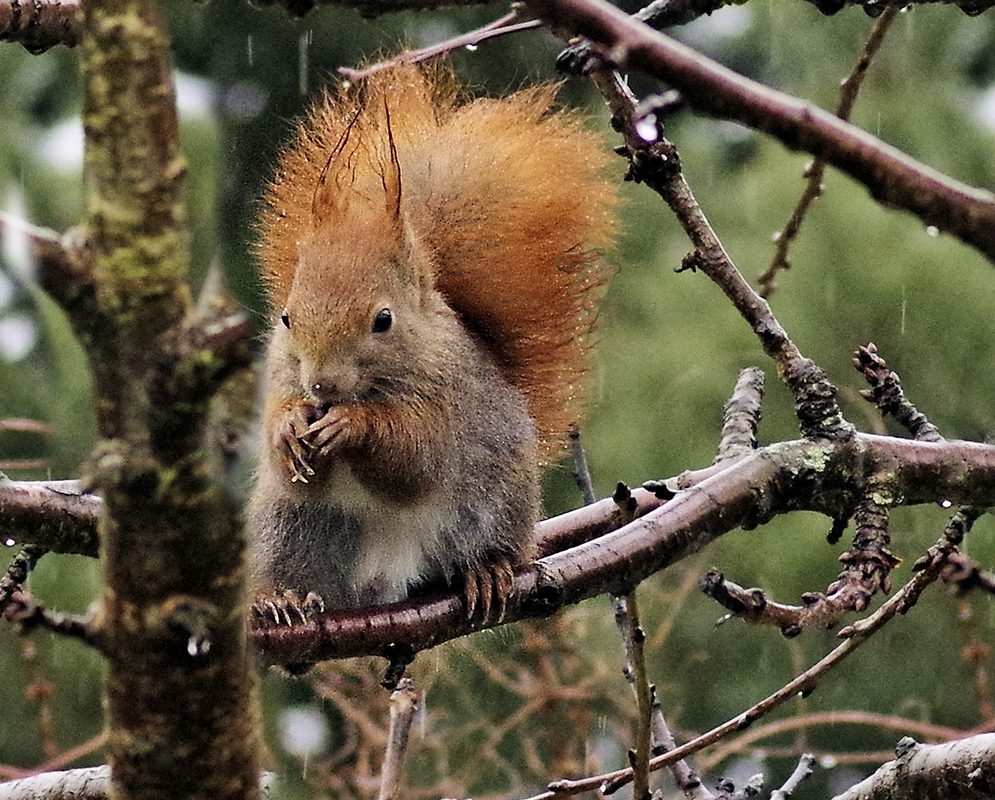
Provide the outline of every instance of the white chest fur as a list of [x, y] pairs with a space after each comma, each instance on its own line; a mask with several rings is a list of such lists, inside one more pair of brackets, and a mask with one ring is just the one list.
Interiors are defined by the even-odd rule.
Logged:
[[427, 573], [434, 556], [441, 555], [440, 531], [449, 521], [450, 512], [444, 498], [438, 492], [414, 502], [400, 503], [371, 492], [360, 483], [346, 465], [337, 464], [330, 478], [323, 499], [341, 508], [343, 512], [360, 522], [363, 532], [353, 579], [354, 587], [361, 592], [365, 586], [375, 586], [384, 603], [406, 598], [410, 584]]

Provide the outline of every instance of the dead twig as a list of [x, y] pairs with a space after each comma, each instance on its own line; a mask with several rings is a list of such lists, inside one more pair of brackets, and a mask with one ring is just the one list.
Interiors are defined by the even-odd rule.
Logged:
[[[790, 268], [791, 264], [788, 252], [790, 245], [797, 235], [809, 207], [823, 193], [822, 183], [826, 162], [817, 158], [805, 167], [806, 185], [791, 215], [782, 230], [774, 234], [775, 253], [770, 265], [757, 279], [762, 297], [768, 298], [776, 287], [775, 279], [779, 272]], [[899, 10], [898, 5], [889, 5], [877, 19], [871, 32], [852, 71], [841, 84], [840, 97], [835, 113], [841, 120], [848, 120], [861, 86], [870, 66]]]
[[764, 373], [756, 368], [748, 368], [741, 371], [732, 395], [724, 407], [724, 423], [715, 463], [737, 458], [755, 450], [757, 446], [756, 434], [761, 415], [761, 406], [764, 389]]

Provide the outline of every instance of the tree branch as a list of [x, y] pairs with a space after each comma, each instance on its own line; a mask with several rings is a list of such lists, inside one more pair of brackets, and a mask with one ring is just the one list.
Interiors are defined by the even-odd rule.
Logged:
[[39, 545], [52, 552], [78, 554], [96, 557], [98, 550], [97, 524], [102, 503], [95, 495], [86, 493], [76, 481], [14, 481], [2, 476], [0, 480], [0, 544], [11, 545], [21, 543]]
[[[936, 580], [943, 567], [951, 544], [942, 539], [932, 548], [930, 562], [876, 611], [867, 618], [840, 632], [839, 637], [847, 639], [821, 660], [774, 693], [737, 716], [665, 754], [650, 760], [652, 770], [667, 767], [721, 740], [731, 733], [745, 728], [799, 694], [810, 694], [832, 668], [850, 655], [897, 614], [904, 614], [918, 599], [927, 586]], [[597, 789], [606, 794], [612, 794], [632, 780], [632, 769], [623, 769], [615, 772], [574, 781], [560, 781], [550, 787], [551, 791], [530, 800], [551, 800], [558, 795], [575, 794]]]
[[[774, 602], [762, 589], [745, 589], [725, 579], [720, 573], [711, 572], [698, 583], [704, 592], [729, 610], [731, 615], [750, 623], [776, 625], [786, 637], [796, 636], [806, 627], [833, 628], [848, 613], [866, 608], [872, 596], [879, 591], [890, 592], [890, 571], [901, 562], [888, 549], [890, 538], [887, 533], [887, 509], [871, 498], [876, 494], [880, 497], [887, 496], [885, 492], [869, 492], [859, 501], [853, 516], [856, 524], [853, 546], [839, 558], [846, 566], [836, 581], [827, 588], [826, 593], [809, 592], [803, 595], [804, 606], [792, 606]], [[944, 532], [944, 541], [950, 546], [940, 578], [965, 590], [984, 585], [977, 579], [978, 571], [965, 563], [965, 556], [956, 549], [983, 511], [970, 506], [966, 506], [952, 516]], [[929, 562], [929, 554], [915, 564], [918, 569]]]
[[[835, 518], [843, 507], [850, 510], [871, 485], [886, 490], [904, 506], [941, 500], [986, 506], [995, 494], [995, 446], [965, 442], [919, 442], [859, 433], [852, 440], [832, 442], [795, 441], [771, 445], [741, 459], [704, 472], [705, 477], [665, 504], [641, 488], [633, 491], [635, 521], [619, 526], [626, 516], [612, 500], [604, 500], [539, 525], [538, 533], [545, 556], [515, 576], [515, 590], [503, 623], [546, 616], [563, 607], [605, 593], [623, 594], [648, 576], [704, 547], [716, 538], [739, 527], [753, 528], [785, 512], [813, 509]], [[370, 609], [322, 614], [293, 627], [260, 617], [253, 620], [252, 638], [271, 662], [293, 665], [360, 655], [388, 655], [393, 647], [427, 649], [482, 628], [468, 621], [459, 596], [446, 594]], [[570, 547], [550, 554], [550, 541]]]
[[80, 32], [79, 0], [1, 0], [0, 5], [0, 42], [6, 41], [19, 43], [32, 53], [38, 54], [58, 45], [73, 47], [79, 43]]
[[[0, 42], [6, 41], [20, 43], [32, 53], [40, 53], [54, 46], [74, 47], [79, 43], [81, 32], [78, 0], [0, 0]], [[256, 0], [257, 5], [279, 5], [295, 16], [302, 16], [321, 6], [351, 7], [370, 17], [397, 12], [484, 5], [487, 0]], [[734, 2], [734, 0], [656, 0], [632, 16], [656, 29], [685, 24]], [[825, 14], [833, 14], [848, 5], [861, 5], [869, 15], [876, 16], [887, 4], [882, 0], [806, 0], [818, 7]], [[940, 2], [955, 5], [971, 16], [979, 14], [995, 5], [995, 0], [913, 0], [907, 5], [928, 4]], [[578, 67], [586, 62], [588, 52], [579, 48], [572, 57]], [[534, 27], [532, 23], [522, 22], [521, 29]]]
[[0, 800], [62, 800], [70, 797], [74, 800], [105, 800], [109, 796], [110, 770], [109, 766], [100, 766], [55, 772], [48, 772], [0, 784]]
[[[103, 766], [79, 768], [61, 771], [50, 771], [8, 782], [0, 783], [0, 800], [65, 800], [69, 797], [73, 800], [108, 800], [111, 796], [111, 774], [109, 766]], [[264, 773], [260, 779], [259, 791], [262, 798], [277, 797], [272, 773]]]
[[80, 56], [83, 90], [85, 220], [79, 233], [54, 243], [40, 239], [42, 284], [61, 303], [89, 357], [94, 377], [100, 442], [85, 468], [84, 483], [103, 497], [98, 526], [104, 585], [91, 631], [107, 661], [108, 758], [117, 795], [133, 800], [164, 797], [247, 798], [256, 794], [258, 775], [253, 680], [245, 644], [244, 541], [236, 508], [224, 488], [222, 464], [208, 443], [210, 399], [225, 376], [245, 362], [239, 355], [247, 338], [245, 326], [223, 316], [206, 325], [194, 316], [187, 279], [189, 252], [182, 182], [187, 166], [180, 152], [169, 39], [154, 0], [88, 0], [83, 6]]
[[872, 775], [834, 798], [834, 800], [884, 800], [897, 797], [913, 797], [919, 800], [987, 800], [995, 795], [995, 734], [981, 734], [969, 738], [937, 745], [920, 745], [910, 738], [903, 738], [896, 747], [897, 759], [884, 765]]
[[765, 378], [762, 371], [756, 368], [748, 368], [741, 371], [732, 395], [724, 408], [724, 419], [721, 437], [715, 462], [717, 463], [749, 454], [757, 448], [756, 432], [760, 421]]
[[645, 634], [640, 622], [636, 588], [625, 596], [615, 598], [615, 622], [622, 635], [626, 659], [625, 675], [634, 693], [637, 707], [635, 731], [635, 746], [629, 750], [629, 760], [633, 773], [633, 800], [649, 800], [649, 762], [651, 757], [654, 709], [652, 700], [654, 692], [648, 677], [644, 650]]
[[590, 39], [606, 62], [619, 69], [636, 69], [666, 82], [680, 91], [686, 103], [699, 111], [739, 123], [771, 135], [791, 149], [805, 151], [825, 161], [866, 186], [873, 197], [885, 206], [900, 208], [915, 214], [924, 224], [951, 233], [995, 262], [995, 194], [965, 185], [934, 170], [862, 130], [817, 107], [747, 79], [628, 16], [603, 0], [529, 0], [528, 5], [550, 25]]
[[378, 800], [396, 800], [401, 794], [402, 769], [409, 739], [410, 730], [419, 707], [419, 695], [412, 680], [408, 678], [401, 678], [390, 698], [390, 723], [387, 746], [381, 772], [381, 781]]
[[771, 793], [771, 800], [787, 800], [794, 792], [802, 781], [811, 775], [812, 771], [812, 766], [815, 761], [814, 755], [809, 754], [805, 754], [800, 759], [798, 764], [789, 779], [783, 784], [781, 788]]
[[[989, 731], [983, 728], [969, 731], [894, 715], [888, 715], [862, 711], [829, 711], [803, 714], [770, 721], [762, 725], [755, 725], [709, 750], [708, 755], [700, 755], [697, 762], [703, 772], [712, 770], [730, 758], [738, 755], [761, 752], [770, 753], [772, 748], [762, 746], [758, 743], [765, 739], [782, 736], [786, 733], [839, 725], [861, 725], [881, 731], [897, 731], [902, 734], [913, 734], [926, 737], [934, 741], [944, 741]], [[844, 760], [837, 754], [840, 764]]]
[[[327, 6], [355, 7], [365, 15], [372, 16], [399, 11], [429, 10], [446, 7], [463, 7], [483, 4], [487, 0], [256, 0], [261, 5], [280, 5], [293, 14], [301, 16], [316, 8]], [[685, 24], [727, 5], [733, 4], [737, 0], [655, 0], [633, 16], [656, 28]], [[832, 15], [848, 5], [862, 6], [869, 16], [878, 16], [887, 4], [887, 0], [806, 0], [818, 8], [823, 14]], [[968, 15], [974, 16], [992, 7], [994, 0], [912, 0], [909, 5], [941, 3], [956, 5]]]
[[855, 430], [844, 418], [835, 400], [836, 390], [816, 363], [803, 356], [773, 313], [768, 303], [754, 291], [733, 263], [695, 198], [681, 171], [680, 158], [674, 146], [662, 136], [660, 125], [652, 112], [641, 112], [623, 79], [614, 70], [591, 74], [611, 108], [613, 125], [624, 135], [625, 146], [619, 150], [631, 160], [627, 179], [646, 184], [661, 196], [678, 220], [696, 249], [686, 256], [678, 272], [700, 270], [719, 287], [750, 326], [767, 355], [775, 361], [780, 376], [795, 398], [795, 409], [804, 436], [816, 438], [849, 438]]
[[[986, 506], [995, 491], [995, 447], [958, 441], [919, 443], [895, 438], [858, 434], [854, 443], [820, 444], [801, 441], [771, 445], [744, 457], [660, 483], [680, 492], [678, 501], [665, 504], [646, 489], [632, 492], [633, 508], [625, 514], [610, 498], [539, 524], [536, 534], [542, 558], [534, 569], [516, 576], [517, 607], [510, 608], [505, 622], [548, 615], [563, 605], [609, 591], [627, 576], [628, 558], [637, 558], [643, 577], [698, 550], [707, 542], [739, 526], [755, 527], [779, 514], [801, 509], [817, 510], [836, 518], [873, 484], [892, 493], [906, 505], [944, 500]], [[324, 615], [306, 625], [286, 627], [255, 619], [253, 635], [269, 659], [284, 665], [365, 654], [392, 655], [391, 644], [423, 649], [476, 630], [465, 621], [459, 599], [454, 595], [412, 601], [380, 609]], [[19, 540], [44, 544], [49, 549], [93, 555], [93, 530], [102, 503], [92, 495], [66, 494], [60, 485], [6, 483], [0, 486], [0, 520], [5, 521], [4, 531], [16, 532]], [[32, 538], [28, 531], [48, 532], [49, 502], [67, 501], [54, 515], [53, 533]], [[797, 624], [804, 607], [787, 607], [786, 625]], [[729, 516], [723, 515], [718, 504], [730, 502]], [[620, 530], [632, 514], [639, 519]], [[771, 614], [779, 606], [766, 599]], [[952, 570], [951, 581], [962, 573]]]
[[373, 74], [399, 62], [412, 63], [420, 63], [449, 53], [459, 48], [475, 46], [494, 38], [527, 30], [532, 30], [542, 27], [543, 23], [539, 20], [523, 18], [521, 13], [522, 5], [515, 3], [511, 12], [477, 29], [421, 49], [407, 51], [393, 58], [359, 69], [340, 67], [337, 72], [349, 81], [356, 82], [363, 80]]
[[863, 375], [871, 388], [861, 391], [861, 395], [867, 400], [875, 403], [882, 415], [892, 415], [916, 440], [929, 441], [943, 441], [943, 437], [938, 430], [904, 395], [899, 377], [896, 373], [888, 369], [886, 361], [879, 355], [876, 346], [872, 343], [858, 348], [853, 359], [854, 368]]
[[403, 11], [421, 11], [449, 7], [462, 7], [482, 5], [487, 0], [260, 0], [260, 5], [279, 5], [295, 16], [302, 16], [316, 8], [324, 6], [352, 7], [358, 9], [364, 16], [375, 17], [382, 14]]

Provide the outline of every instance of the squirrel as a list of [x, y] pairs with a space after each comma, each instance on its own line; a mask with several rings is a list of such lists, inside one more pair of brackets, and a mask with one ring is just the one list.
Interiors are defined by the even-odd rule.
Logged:
[[528, 562], [540, 509], [540, 472], [575, 420], [598, 291], [609, 277], [599, 261], [614, 240], [617, 185], [603, 176], [608, 161], [599, 136], [585, 129], [577, 113], [549, 111], [557, 85], [533, 87], [500, 99], [466, 99], [448, 69], [399, 63], [319, 100], [284, 148], [264, 197], [257, 250], [271, 314], [257, 476], [247, 510], [257, 600], [253, 610], [287, 624], [317, 612], [401, 601], [420, 588], [445, 582], [463, 590], [468, 618], [505, 613], [515, 567]]

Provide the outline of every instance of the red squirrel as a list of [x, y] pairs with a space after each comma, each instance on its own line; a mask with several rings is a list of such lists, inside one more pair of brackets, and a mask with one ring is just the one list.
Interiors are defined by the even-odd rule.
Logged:
[[454, 582], [464, 593], [468, 616], [504, 613], [515, 567], [527, 562], [540, 506], [539, 472], [574, 420], [595, 311], [593, 292], [608, 276], [598, 259], [613, 241], [617, 185], [604, 177], [607, 157], [599, 137], [585, 129], [576, 113], [549, 112], [556, 86], [535, 87], [501, 99], [464, 99], [449, 71], [401, 63], [318, 101], [283, 151], [265, 196], [258, 248], [271, 314], [258, 475], [248, 508], [257, 595], [255, 610], [289, 624], [314, 612], [400, 601], [420, 586]]

